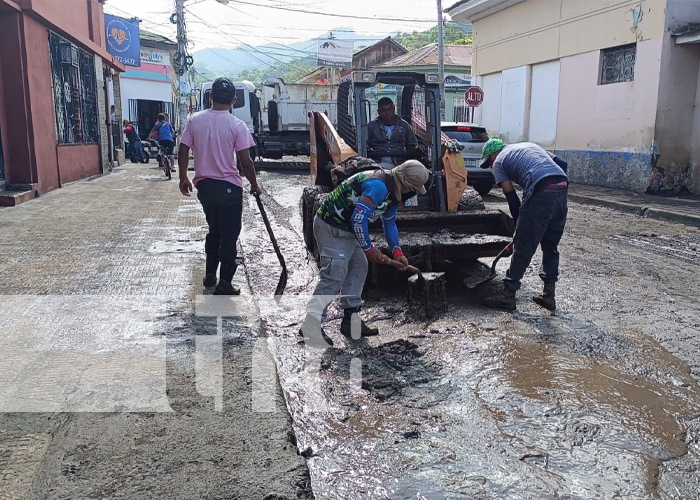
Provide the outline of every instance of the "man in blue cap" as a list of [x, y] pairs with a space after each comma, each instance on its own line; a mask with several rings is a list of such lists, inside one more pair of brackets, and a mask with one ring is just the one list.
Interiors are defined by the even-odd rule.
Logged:
[[[544, 292], [532, 298], [537, 304], [549, 310], [555, 310], [555, 284], [558, 278], [559, 258], [558, 246], [566, 224], [568, 180], [565, 170], [566, 163], [532, 142], [507, 145], [496, 136], [485, 143], [482, 152], [482, 168], [492, 167], [496, 184], [503, 190], [516, 226], [513, 255], [505, 280], [502, 294], [486, 298], [483, 302], [488, 306], [510, 310], [514, 310], [516, 306], [515, 294], [521, 285], [521, 280], [538, 246], [542, 248], [543, 258], [540, 276], [544, 283]], [[522, 204], [514, 188], [514, 182], [523, 188]]]

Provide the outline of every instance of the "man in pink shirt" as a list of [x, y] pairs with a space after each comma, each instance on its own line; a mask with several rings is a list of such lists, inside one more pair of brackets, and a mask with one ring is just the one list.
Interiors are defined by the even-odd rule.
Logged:
[[[241, 230], [242, 220], [242, 181], [237, 164], [237, 155], [240, 162], [241, 170], [250, 183], [250, 194], [260, 194], [261, 190], [257, 182], [254, 166], [249, 150], [255, 143], [244, 122], [232, 115], [230, 110], [236, 99], [234, 85], [229, 79], [219, 78], [213, 84], [211, 94], [214, 107], [191, 115], [179, 145], [178, 157], [180, 189], [183, 195], [190, 196], [194, 184], [197, 188], [197, 195], [203, 207], [209, 228], [205, 243], [206, 263], [206, 273], [203, 282], [205, 287], [215, 286], [214, 295], [238, 295], [241, 291], [231, 283], [236, 270], [236, 244]], [[190, 147], [194, 150], [195, 164], [195, 176], [191, 182], [187, 176]], [[220, 263], [218, 285], [216, 275]]]

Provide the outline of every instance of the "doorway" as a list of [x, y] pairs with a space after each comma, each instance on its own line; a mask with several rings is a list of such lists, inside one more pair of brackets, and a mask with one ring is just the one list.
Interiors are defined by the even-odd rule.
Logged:
[[147, 139], [150, 132], [157, 120], [158, 113], [164, 113], [168, 115], [171, 122], [174, 124], [173, 109], [173, 102], [167, 102], [157, 101], [151, 100], [129, 99], [129, 121], [135, 124], [138, 135], [143, 140]]

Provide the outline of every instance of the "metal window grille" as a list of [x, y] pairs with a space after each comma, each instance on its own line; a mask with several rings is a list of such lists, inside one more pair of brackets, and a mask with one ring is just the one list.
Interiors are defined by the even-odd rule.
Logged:
[[353, 97], [352, 93], [353, 89], [351, 81], [345, 81], [340, 83], [338, 91], [338, 132], [348, 145], [357, 151], [357, 145], [355, 123], [354, 121], [352, 101]]
[[627, 45], [603, 50], [601, 60], [601, 74], [600, 83], [601, 85], [621, 82], [634, 81], [634, 71], [636, 59], [636, 44]]
[[97, 90], [94, 57], [89, 53], [79, 48], [59, 35], [49, 31], [49, 44], [57, 135], [59, 144], [93, 144], [99, 142], [99, 119], [97, 99]]
[[453, 121], [458, 122], [472, 122], [474, 118], [474, 108], [471, 108], [466, 102], [464, 98], [455, 98], [453, 105]]

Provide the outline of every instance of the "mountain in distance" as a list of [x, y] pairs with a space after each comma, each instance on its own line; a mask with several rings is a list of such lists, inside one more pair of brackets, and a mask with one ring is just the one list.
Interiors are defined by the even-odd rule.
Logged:
[[270, 43], [253, 47], [241, 46], [232, 49], [222, 48], [207, 48], [193, 53], [194, 65], [198, 72], [208, 76], [214, 77], [220, 75], [234, 75], [246, 70], [259, 69], [281, 62], [288, 62], [294, 60], [306, 60], [311, 64], [315, 64], [316, 58], [316, 38], [328, 38], [332, 32], [334, 38], [340, 40], [350, 39], [354, 41], [355, 50], [368, 46], [390, 35], [361, 35], [356, 33], [350, 27], [337, 27], [328, 31], [323, 35], [299, 42], [286, 44]]

